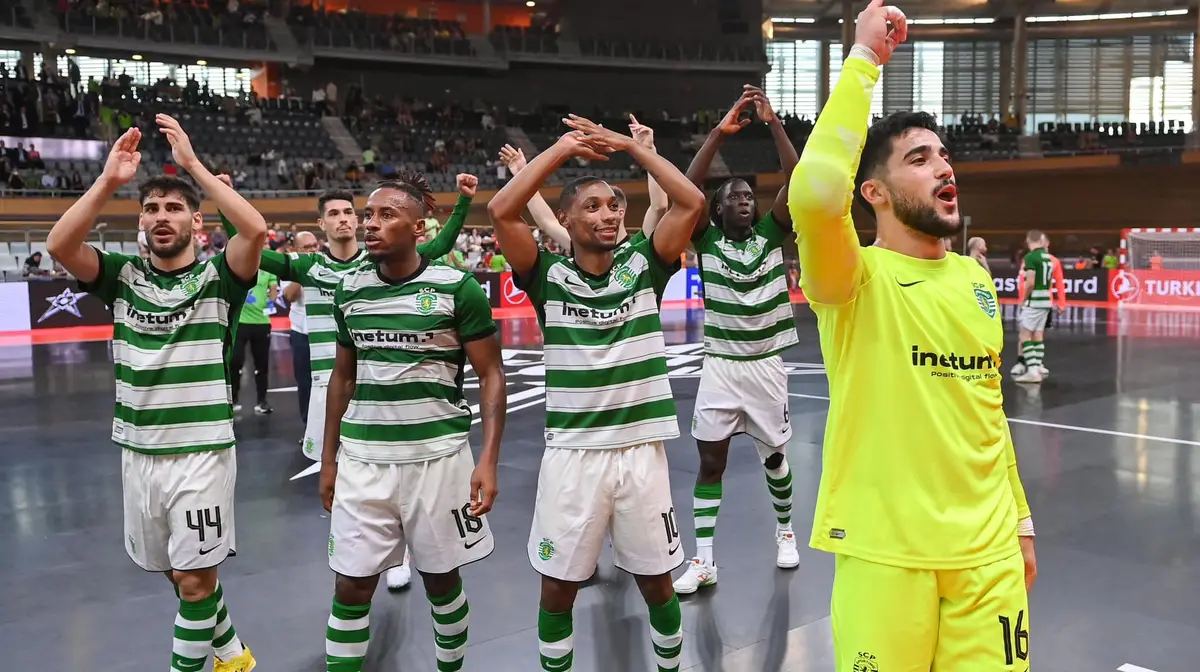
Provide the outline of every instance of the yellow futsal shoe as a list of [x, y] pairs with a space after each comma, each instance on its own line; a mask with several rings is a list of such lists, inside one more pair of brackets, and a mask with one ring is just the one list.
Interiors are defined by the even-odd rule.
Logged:
[[244, 645], [242, 653], [228, 661], [223, 661], [214, 656], [214, 665], [213, 672], [249, 672], [255, 669], [256, 665], [256, 661], [250, 649]]

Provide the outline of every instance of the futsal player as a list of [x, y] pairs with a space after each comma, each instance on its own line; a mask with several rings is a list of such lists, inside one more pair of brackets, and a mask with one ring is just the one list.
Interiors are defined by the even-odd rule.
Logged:
[[[294, 374], [296, 379], [298, 404], [302, 423], [306, 423], [312, 383], [311, 367], [306, 315], [302, 285], [296, 282], [284, 281], [282, 288], [283, 295], [289, 306], [290, 340]], [[313, 253], [320, 250], [320, 242], [312, 232], [302, 231], [296, 234], [294, 242], [294, 250], [302, 254]]]
[[[323, 505], [331, 514], [328, 563], [337, 575], [332, 612], [327, 628], [326, 669], [330, 672], [362, 672], [369, 641], [369, 609], [380, 574], [404, 561], [406, 544], [432, 607], [437, 671], [460, 671], [466, 651], [469, 608], [458, 568], [488, 556], [495, 546], [485, 516], [496, 498], [496, 471], [507, 403], [500, 347], [488, 297], [471, 273], [433, 263], [417, 249], [425, 224], [424, 193], [409, 183], [383, 182], [368, 198], [365, 214], [366, 248], [370, 262], [346, 274], [334, 293], [333, 317], [337, 325], [337, 355], [330, 379], [320, 482]], [[468, 441], [472, 413], [462, 391], [463, 365], [469, 362], [479, 377], [483, 443], [480, 464], [476, 468]]]
[[[1003, 330], [992, 280], [973, 259], [946, 253], [940, 239], [958, 234], [962, 226], [954, 172], [933, 115], [909, 112], [891, 114], [868, 128], [871, 98], [883, 65], [907, 36], [903, 12], [874, 0], [857, 18], [855, 43], [790, 181], [789, 204], [798, 239], [802, 288], [816, 314], [831, 396], [824, 442], [823, 466], [810, 545], [836, 555], [831, 611], [836, 670], [998, 670], [1026, 672], [1029, 668], [1028, 594], [1036, 573], [1032, 524], [1003, 407], [999, 369]], [[852, 196], [877, 221], [876, 245], [861, 248], [851, 215]]]
[[[681, 614], [669, 574], [683, 559], [672, 502], [664, 441], [678, 436], [675, 406], [669, 382], [659, 309], [666, 284], [675, 271], [705, 199], [677, 168], [634, 140], [572, 115], [567, 122], [573, 129], [513, 177], [488, 205], [489, 214], [516, 280], [535, 306], [546, 344], [546, 450], [542, 460], [528, 552], [529, 561], [542, 576], [538, 631], [542, 670], [571, 670], [574, 649], [572, 611], [580, 582], [592, 576], [607, 533], [611, 537], [616, 566], [632, 574], [649, 608], [652, 641], [658, 670], [678, 670], [682, 639]], [[620, 207], [611, 187], [595, 176], [573, 179], [561, 192], [557, 216], [570, 235], [573, 259], [538, 249], [519, 214], [541, 185], [563, 164], [575, 156], [599, 161], [612, 151], [627, 151], [663, 187], [672, 204], [651, 237], [635, 242], [618, 256]]]
[[[786, 372], [781, 354], [798, 342], [784, 265], [783, 246], [793, 227], [787, 205], [788, 185], [779, 190], [771, 209], [760, 217], [752, 187], [736, 177], [723, 183], [714, 194], [708, 211], [699, 218], [691, 236], [704, 286], [704, 359], [692, 423], [692, 436], [696, 440], [701, 462], [694, 489], [693, 514], [698, 550], [684, 574], [673, 584], [677, 593], [689, 594], [717, 582], [718, 573], [713, 554], [714, 531], [723, 493], [722, 480], [732, 436], [745, 433], [754, 441], [776, 517], [777, 567], [796, 568], [800, 562], [791, 520], [792, 478], [785, 450], [791, 435]], [[743, 112], [754, 107], [758, 119], [769, 126], [784, 171], [790, 173], [798, 161], [797, 153], [763, 91], [747, 84], [739, 100], [709, 135], [688, 169], [687, 177], [699, 188], [706, 181], [712, 161], [726, 138], [743, 129], [751, 120], [740, 118]]]
[[175, 119], [159, 113], [154, 120], [171, 145], [173, 159], [243, 231], [231, 237], [224, 251], [202, 262], [195, 257], [194, 234], [201, 229], [200, 196], [189, 182], [173, 177], [155, 177], [139, 185], [139, 229], [147, 233], [149, 259], [103, 251], [84, 242], [106, 202], [138, 173], [140, 130], [132, 127], [114, 143], [99, 180], [60, 217], [47, 238], [47, 250], [82, 286], [110, 306], [114, 321], [113, 353], [116, 375], [116, 408], [111, 440], [121, 447], [125, 545], [131, 559], [146, 571], [164, 572], [174, 585], [180, 601], [174, 623], [171, 671], [190, 672], [204, 668], [210, 651], [215, 652], [214, 672], [247, 672], [257, 665], [251, 651], [243, 646], [230, 621], [216, 569], [235, 549], [234, 494], [237, 468], [226, 344], [232, 342], [247, 291], [254, 285], [267, 229], [264, 219], [249, 203], [209, 172], [193, 151], [189, 138]]
[[243, 369], [246, 359], [245, 350], [249, 346], [254, 364], [256, 403], [253, 411], [257, 414], [268, 414], [274, 412], [267, 401], [269, 379], [271, 324], [266, 308], [274, 303], [278, 293], [279, 278], [267, 272], [259, 271], [255, 284], [246, 295], [245, 303], [239, 316], [239, 323], [231, 355], [231, 381], [233, 408], [235, 414], [243, 408], [239, 400]]
[[[621, 218], [618, 231], [618, 238], [622, 247], [637, 241], [639, 237], [649, 237], [669, 207], [667, 195], [651, 175], [647, 177], [649, 204], [640, 231], [630, 236], [625, 228], [625, 217], [627, 209], [627, 197], [619, 187], [610, 185], [616, 197]], [[535, 193], [527, 205], [532, 219], [542, 234], [548, 237], [570, 256], [571, 244], [569, 234], [566, 229], [559, 221], [555, 212], [540, 193]], [[526, 167], [527, 161], [522, 151], [514, 148], [509, 144], [500, 149], [499, 159], [514, 176]], [[631, 136], [642, 146], [656, 153], [653, 129], [642, 124], [631, 114], [629, 127]]]
[[[297, 282], [303, 286], [311, 356], [312, 388], [303, 447], [304, 454], [314, 460], [321, 460], [324, 431], [327, 387], [335, 356], [336, 328], [332, 308], [334, 290], [343, 276], [369, 262], [368, 255], [358, 247], [357, 234], [359, 221], [351, 193], [339, 190], [324, 192], [318, 201], [318, 224], [326, 234], [328, 247], [320, 252], [307, 254], [293, 253], [286, 255], [269, 250], [262, 251], [262, 269], [284, 280]], [[465, 220], [478, 184], [476, 176], [461, 174], [457, 176], [459, 195], [453, 213], [435, 239], [417, 246], [418, 253], [429, 259], [437, 259], [450, 252]], [[432, 188], [421, 174], [404, 174], [400, 181], [411, 185], [423, 194], [423, 202], [429, 211], [433, 206]], [[389, 570], [387, 581], [389, 589], [396, 590], [406, 587], [412, 577], [407, 564]]]
[[1065, 283], [1061, 281], [1061, 262], [1048, 252], [1049, 240], [1041, 231], [1032, 230], [1027, 233], [1026, 242], [1029, 252], [1023, 257], [1020, 290], [1021, 303], [1018, 314], [1019, 334], [1021, 346], [1021, 358], [1013, 369], [1014, 381], [1021, 383], [1041, 383], [1050, 371], [1044, 366], [1044, 333], [1051, 321], [1054, 307], [1053, 282], [1058, 277], [1060, 311], [1066, 306]]

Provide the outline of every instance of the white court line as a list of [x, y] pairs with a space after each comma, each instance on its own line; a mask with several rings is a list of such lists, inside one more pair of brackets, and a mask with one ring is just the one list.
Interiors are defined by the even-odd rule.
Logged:
[[[1172, 438], [1125, 432], [1089, 427], [1070, 425], [1018, 418], [1007, 418], [1010, 423], [1033, 425], [1043, 427], [1128, 438], [1148, 440], [1161, 442], [1200, 447], [1200, 441]], [[829, 400], [828, 396], [802, 394], [798, 393], [789, 393], [789, 396], [806, 399]], [[1137, 672], [1136, 668], [1130, 672]]]
[[1129, 663], [1126, 663], [1117, 668], [1117, 672], [1155, 672], [1155, 671]]

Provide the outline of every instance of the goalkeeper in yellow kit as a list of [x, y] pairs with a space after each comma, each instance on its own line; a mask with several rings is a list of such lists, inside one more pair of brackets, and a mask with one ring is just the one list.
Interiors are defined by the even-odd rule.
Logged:
[[[875, 0], [858, 18], [855, 44], [790, 180], [789, 207], [798, 237], [802, 287], [817, 317], [831, 400], [824, 444], [823, 468], [810, 545], [837, 555], [831, 610], [837, 672], [1024, 672], [1029, 669], [1028, 590], [1036, 573], [1032, 525], [1002, 404], [1000, 365], [1003, 332], [993, 282], [976, 261], [946, 251], [940, 240], [961, 230], [954, 173], [933, 116], [921, 113], [895, 113], [868, 127], [871, 99], [883, 65], [907, 34], [904, 14]], [[861, 248], [849, 213], [856, 198], [878, 222], [875, 246]]]

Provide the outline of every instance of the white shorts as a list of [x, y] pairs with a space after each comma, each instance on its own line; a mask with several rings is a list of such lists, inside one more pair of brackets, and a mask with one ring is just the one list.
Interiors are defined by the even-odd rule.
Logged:
[[528, 545], [528, 555], [533, 568], [543, 575], [565, 581], [583, 581], [593, 575], [607, 534], [611, 540], [617, 567], [635, 575], [654, 576], [672, 571], [684, 561], [672, 501], [665, 447], [661, 441], [632, 447], [617, 449], [546, 449], [540, 467], [534, 517]]
[[330, 568], [341, 575], [358, 578], [372, 577], [403, 563], [406, 545], [410, 551], [414, 568], [426, 574], [442, 574], [485, 557], [493, 551], [494, 543], [486, 518], [470, 516], [469, 510], [473, 457], [470, 447], [465, 444], [459, 452], [425, 462], [399, 464], [369, 463], [341, 454], [338, 460], [338, 471], [332, 508], [328, 551]]
[[235, 552], [234, 495], [237, 469], [235, 447], [222, 450], [168, 455], [150, 455], [122, 449], [122, 475], [126, 550], [133, 561], [147, 571], [196, 570], [217, 566]]
[[1021, 329], [1035, 333], [1043, 332], [1047, 324], [1050, 315], [1051, 309], [1045, 308], [1033, 308], [1026, 306], [1021, 306], [1018, 315], [1018, 322]]
[[328, 385], [319, 385], [314, 383], [311, 389], [305, 432], [302, 447], [304, 455], [315, 461], [321, 461], [325, 424], [327, 393]]
[[772, 448], [785, 446], [792, 437], [788, 398], [788, 381], [782, 357], [776, 356], [758, 360], [745, 361], [706, 356], [704, 360], [695, 405], [692, 423], [692, 437], [700, 441], [718, 442], [743, 433]]

